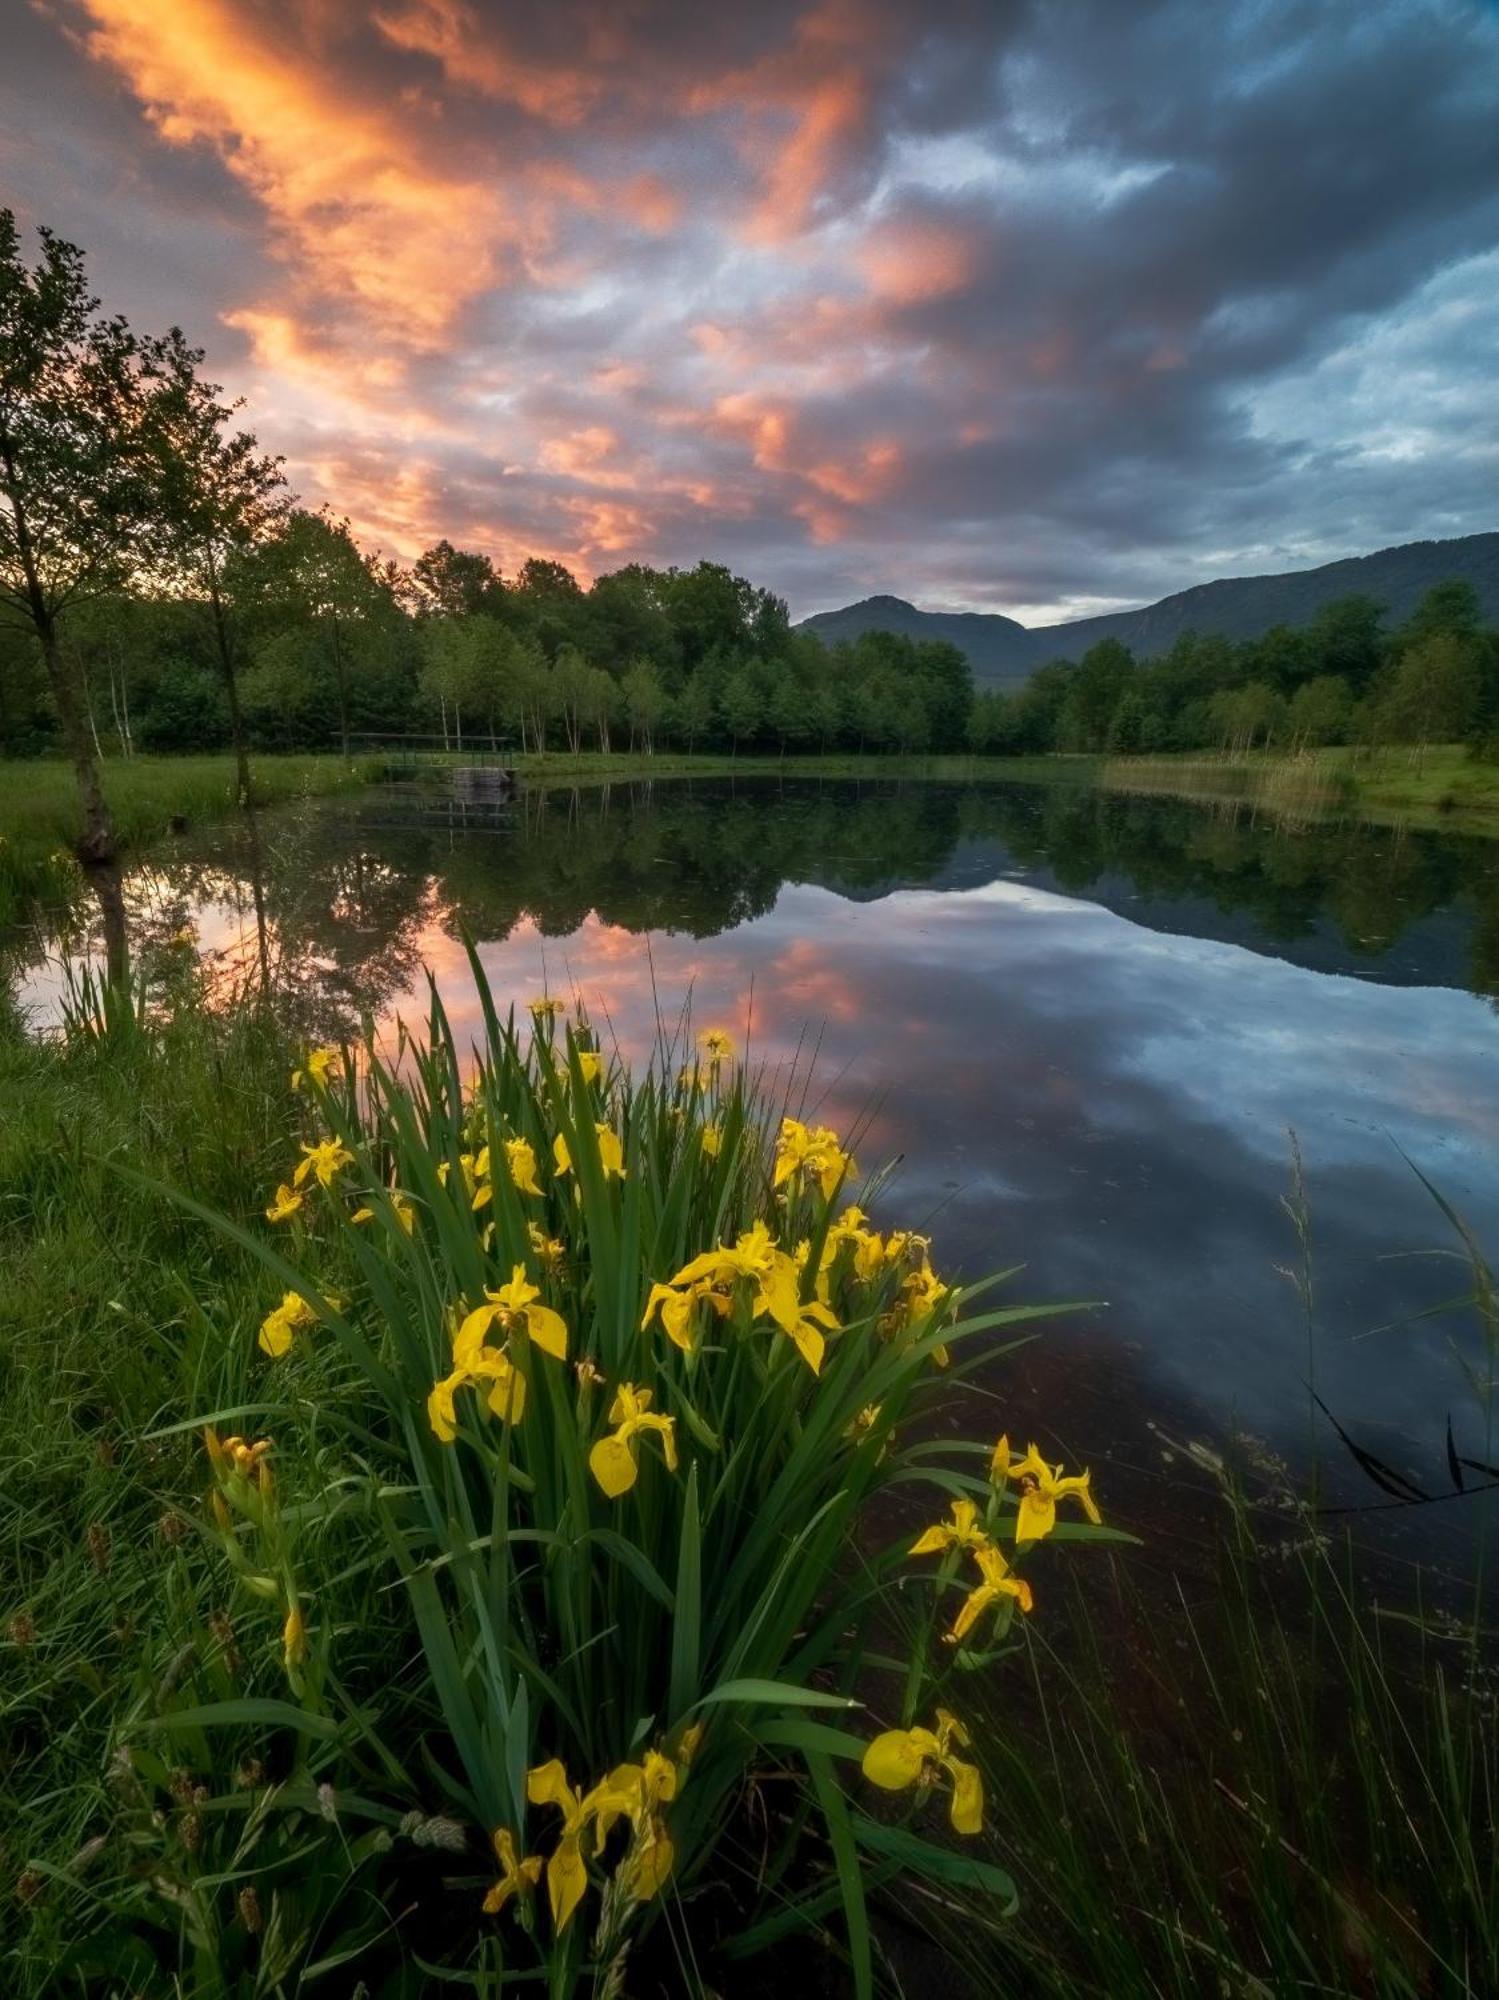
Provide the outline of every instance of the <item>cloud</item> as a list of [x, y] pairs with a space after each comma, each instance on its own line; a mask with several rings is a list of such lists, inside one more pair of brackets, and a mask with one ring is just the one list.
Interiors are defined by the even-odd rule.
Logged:
[[508, 564], [545, 552], [590, 573], [621, 560], [726, 560], [789, 594], [798, 613], [874, 590], [1041, 617], [1159, 594], [1205, 577], [1494, 525], [1496, 396], [1484, 351], [1485, 299], [1499, 247], [1499, 18], [1468, 0], [1355, 0], [1108, 3], [1104, 0], [770, 0], [750, 10], [703, 9], [699, 0], [382, 0], [36, 0], [0, 87], [5, 169], [25, 212], [83, 240], [99, 280], [136, 315], [183, 319], [309, 499], [334, 501], [368, 535], [409, 556], [441, 534], [482, 543]]

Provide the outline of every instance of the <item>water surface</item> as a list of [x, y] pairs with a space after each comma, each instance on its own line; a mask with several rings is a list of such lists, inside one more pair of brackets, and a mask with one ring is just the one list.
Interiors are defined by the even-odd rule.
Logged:
[[[506, 810], [463, 808], [443, 795], [400, 786], [264, 816], [255, 857], [235, 825], [181, 837], [132, 871], [125, 890], [139, 947], [191, 925], [217, 976], [253, 960], [257, 867], [268, 956], [320, 1032], [421, 1013], [430, 970], [461, 1035], [479, 1027], [460, 931], [469, 930], [500, 1000], [575, 990], [627, 1054], [643, 1057], [689, 991], [697, 1023], [727, 1023], [774, 1070], [813, 1066], [809, 1105], [859, 1138], [861, 1165], [901, 1162], [880, 1212], [931, 1229], [940, 1268], [973, 1273], [1023, 1263], [1016, 1296], [1108, 1302], [1060, 1321], [1025, 1367], [995, 1380], [998, 1419], [1086, 1456], [1145, 1462], [1170, 1438], [1249, 1430], [1304, 1464], [1315, 1388], [1350, 1433], [1408, 1474], [1439, 1487], [1449, 1410], [1461, 1448], [1482, 1455], [1482, 1434], [1453, 1355], [1476, 1357], [1475, 1332], [1462, 1315], [1414, 1316], [1465, 1288], [1450, 1233], [1416, 1168], [1485, 1236], [1497, 1211], [1499, 1094], [1499, 845], [1356, 826], [1293, 828], [1182, 803], [1015, 786], [753, 780], [663, 783], [528, 794]], [[1314, 1333], [1287, 1273], [1301, 1254], [1290, 1215], [1293, 1131], [1302, 1153], [1314, 1256]], [[52, 946], [33, 939], [12, 953], [23, 1001], [44, 1017], [59, 991]], [[1342, 1498], [1363, 1502], [1370, 1489], [1342, 1478]]]

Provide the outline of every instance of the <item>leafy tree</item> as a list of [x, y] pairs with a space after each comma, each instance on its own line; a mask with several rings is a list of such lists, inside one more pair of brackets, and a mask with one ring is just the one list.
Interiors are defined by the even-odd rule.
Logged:
[[1311, 625], [1309, 644], [1318, 661], [1318, 671], [1344, 679], [1356, 695], [1368, 687], [1377, 674], [1383, 658], [1381, 634], [1382, 607], [1364, 596], [1351, 595], [1322, 606]]
[[446, 537], [424, 552], [413, 566], [410, 577], [411, 594], [419, 614], [455, 619], [498, 610], [504, 586], [490, 558], [485, 554], [459, 550]]
[[740, 665], [727, 677], [720, 695], [720, 709], [722, 720], [736, 754], [741, 743], [755, 738], [763, 727], [765, 718], [765, 705], [753, 672], [747, 665]]
[[622, 685], [625, 710], [630, 729], [631, 748], [641, 743], [648, 756], [654, 751], [654, 733], [661, 723], [666, 707], [666, 695], [659, 676], [649, 660], [641, 659], [636, 661], [625, 674]]
[[1288, 706], [1287, 731], [1292, 748], [1297, 750], [1348, 741], [1354, 706], [1349, 684], [1339, 676], [1320, 675], [1299, 687]]
[[1380, 734], [1414, 746], [1420, 761], [1430, 743], [1457, 741], [1469, 731], [1479, 708], [1482, 686], [1476, 657], [1459, 632], [1437, 631], [1407, 649], [1395, 667], [1391, 679], [1377, 699]]
[[670, 724], [674, 737], [685, 744], [690, 753], [699, 741], [711, 733], [714, 720], [714, 701], [707, 677], [700, 673], [688, 677], [671, 705]]
[[155, 392], [143, 348], [121, 317], [106, 319], [88, 291], [81, 251], [46, 229], [40, 231], [40, 254], [34, 269], [24, 262], [14, 214], [0, 208], [0, 609], [28, 623], [37, 642], [63, 741], [75, 772], [84, 813], [79, 853], [94, 861], [110, 858], [117, 843], [102, 788], [78, 661], [60, 644], [59, 621], [69, 607], [124, 584], [143, 561], [160, 504], [147, 440]]
[[261, 454], [254, 434], [227, 429], [238, 405], [222, 403], [220, 387], [199, 376], [203, 357], [175, 327], [153, 350], [148, 361], [158, 387], [152, 410], [151, 442], [162, 499], [153, 557], [157, 572], [207, 603], [217, 664], [222, 678], [243, 803], [251, 799], [251, 779], [238, 689], [239, 643], [234, 617], [243, 604], [243, 585], [253, 573], [243, 566], [251, 550], [278, 528], [288, 510], [280, 459]]
[[212, 672], [183, 659], [170, 664], [157, 683], [138, 726], [142, 742], [149, 751], [182, 752], [210, 750], [223, 745], [228, 731], [228, 715], [224, 692]]
[[261, 543], [252, 569], [263, 613], [319, 634], [325, 643], [337, 713], [339, 743], [345, 758], [349, 753], [352, 672], [359, 664], [369, 623], [392, 617], [395, 609], [388, 581], [355, 542], [349, 522], [324, 509], [314, 512], [295, 508], [280, 522], [278, 532]]

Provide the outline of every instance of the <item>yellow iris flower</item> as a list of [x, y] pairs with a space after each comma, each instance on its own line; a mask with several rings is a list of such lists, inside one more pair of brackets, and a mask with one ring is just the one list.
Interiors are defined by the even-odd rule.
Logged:
[[615, 1768], [590, 1794], [585, 1804], [592, 1807], [596, 1824], [595, 1853], [601, 1853], [616, 1821], [623, 1816], [630, 1820], [633, 1836], [630, 1849], [615, 1878], [625, 1896], [640, 1902], [652, 1900], [669, 1877], [675, 1852], [661, 1809], [676, 1796], [679, 1770], [671, 1759], [654, 1749], [648, 1750], [640, 1764], [626, 1763]]
[[490, 1328], [498, 1321], [507, 1332], [519, 1331], [554, 1358], [566, 1359], [568, 1340], [567, 1325], [557, 1311], [538, 1303], [541, 1294], [527, 1279], [524, 1264], [514, 1264], [510, 1281], [497, 1290], [485, 1290], [486, 1303], [470, 1312], [462, 1322], [455, 1341], [455, 1359], [462, 1364], [466, 1354], [475, 1354]]
[[528, 1009], [538, 1026], [548, 1023], [565, 1012], [565, 1002], [555, 997], [541, 996], [528, 1002]]
[[621, 1382], [617, 1390], [607, 1418], [613, 1430], [595, 1443], [588, 1456], [591, 1474], [609, 1499], [619, 1499], [633, 1487], [638, 1477], [638, 1437], [649, 1432], [659, 1435], [666, 1468], [673, 1473], [677, 1468], [674, 1418], [651, 1411], [652, 1391]]
[[979, 1510], [973, 1501], [965, 1498], [953, 1501], [951, 1508], [951, 1521], [937, 1524], [926, 1529], [913, 1544], [909, 1553], [913, 1556], [967, 1549], [975, 1551], [992, 1546], [991, 1539], [980, 1523]]
[[837, 1134], [829, 1128], [810, 1127], [800, 1121], [788, 1117], [783, 1119], [776, 1147], [773, 1184], [778, 1190], [794, 1175], [804, 1170], [817, 1179], [824, 1198], [829, 1199], [846, 1176], [856, 1171], [854, 1159], [842, 1147]]
[[263, 1438], [251, 1444], [237, 1434], [221, 1440], [212, 1426], [206, 1426], [203, 1435], [205, 1449], [215, 1474], [222, 1476], [239, 1476], [263, 1491], [270, 1486], [270, 1471], [266, 1461], [272, 1449], [271, 1440]]
[[504, 1141], [504, 1149], [511, 1179], [518, 1190], [529, 1195], [541, 1197], [542, 1190], [537, 1180], [537, 1160], [533, 1147], [524, 1137], [518, 1137]]
[[997, 1485], [1007, 1479], [1015, 1481], [1020, 1489], [1016, 1531], [1016, 1544], [1042, 1539], [1054, 1529], [1058, 1500], [1076, 1497], [1089, 1521], [1098, 1526], [1103, 1519], [1091, 1493], [1090, 1472], [1064, 1476], [1062, 1465], [1049, 1466], [1032, 1442], [1022, 1458], [1011, 1461], [1007, 1436], [999, 1439], [991, 1461], [990, 1478]]
[[[595, 1126], [601, 1165], [605, 1179], [626, 1177], [622, 1142], [607, 1124], [599, 1121]], [[572, 1160], [565, 1136], [560, 1132], [554, 1137], [553, 1152], [556, 1173], [560, 1177], [572, 1171]]]
[[508, 1828], [495, 1830], [493, 1837], [494, 1851], [501, 1870], [499, 1877], [486, 1893], [482, 1907], [485, 1915], [499, 1914], [512, 1897], [528, 1894], [540, 1879], [544, 1864], [540, 1857], [519, 1858], [514, 1838]]
[[303, 1195], [283, 1182], [277, 1186], [274, 1200], [264, 1210], [268, 1221], [278, 1223], [287, 1219], [303, 1206]]
[[456, 1440], [456, 1392], [463, 1387], [485, 1387], [487, 1405], [494, 1415], [515, 1425], [522, 1421], [526, 1402], [526, 1378], [505, 1347], [487, 1346], [486, 1337], [497, 1324], [507, 1336], [525, 1338], [559, 1361], [566, 1358], [568, 1342], [566, 1323], [556, 1311], [539, 1303], [540, 1291], [526, 1279], [524, 1265], [514, 1265], [510, 1282], [495, 1291], [486, 1290], [485, 1304], [466, 1314], [453, 1337], [454, 1368], [448, 1376], [434, 1384], [427, 1401], [429, 1424], [438, 1440], [446, 1444]]
[[536, 1223], [527, 1223], [527, 1233], [532, 1249], [539, 1263], [546, 1269], [554, 1272], [560, 1268], [566, 1257], [566, 1247], [561, 1241], [551, 1238]]
[[729, 1033], [721, 1028], [714, 1027], [702, 1031], [697, 1038], [698, 1044], [707, 1060], [711, 1071], [735, 1057], [735, 1045]]
[[284, 1293], [282, 1303], [264, 1318], [259, 1329], [258, 1344], [269, 1357], [279, 1358], [287, 1354], [297, 1330], [315, 1324], [318, 1316], [315, 1310], [299, 1292]]
[[801, 1301], [802, 1266], [777, 1244], [762, 1220], [729, 1244], [704, 1252], [684, 1265], [665, 1286], [653, 1286], [643, 1326], [659, 1304], [666, 1332], [680, 1346], [690, 1349], [690, 1313], [693, 1300], [706, 1296], [721, 1314], [730, 1310], [729, 1292], [742, 1280], [755, 1284], [750, 1310], [754, 1318], [768, 1317], [791, 1339], [814, 1374], [819, 1373], [825, 1353], [825, 1330], [838, 1331], [839, 1323], [829, 1307], [817, 1300]]
[[341, 1061], [341, 1052], [338, 1048], [325, 1046], [311, 1050], [304, 1059], [305, 1067], [292, 1071], [291, 1086], [294, 1090], [300, 1089], [304, 1081], [309, 1080], [320, 1086], [326, 1085], [329, 1072]]
[[722, 1144], [722, 1129], [715, 1123], [704, 1127], [701, 1134], [701, 1150], [707, 1158], [716, 1158], [720, 1155]]
[[299, 1605], [293, 1603], [287, 1614], [283, 1629], [283, 1659], [286, 1672], [292, 1673], [306, 1661], [308, 1650], [305, 1623]]
[[986, 1543], [972, 1551], [984, 1581], [968, 1594], [945, 1638], [947, 1643], [955, 1645], [962, 1641], [985, 1612], [1009, 1598], [1017, 1602], [1022, 1612], [1028, 1615], [1033, 1610], [1033, 1597], [1029, 1583], [1013, 1574], [1001, 1552], [991, 1544]]
[[298, 1189], [302, 1188], [310, 1175], [314, 1175], [323, 1188], [329, 1188], [340, 1171], [354, 1163], [354, 1155], [336, 1138], [331, 1137], [311, 1145], [303, 1142], [301, 1148], [304, 1157], [294, 1171], [293, 1186]]
[[587, 1889], [587, 1873], [582, 1854], [582, 1838], [592, 1816], [590, 1806], [568, 1782], [565, 1767], [559, 1759], [553, 1759], [527, 1774], [527, 1797], [531, 1804], [555, 1806], [562, 1814], [563, 1823], [558, 1842], [546, 1864], [549, 1899], [555, 1931], [562, 1933]]
[[982, 1830], [983, 1800], [982, 1778], [976, 1766], [955, 1755], [951, 1746], [970, 1747], [970, 1739], [962, 1724], [947, 1709], [937, 1708], [935, 1731], [922, 1727], [884, 1732], [869, 1743], [861, 1764], [865, 1776], [882, 1788], [895, 1791], [915, 1786], [930, 1787], [945, 1777], [952, 1787], [950, 1819], [955, 1832], [974, 1835]]

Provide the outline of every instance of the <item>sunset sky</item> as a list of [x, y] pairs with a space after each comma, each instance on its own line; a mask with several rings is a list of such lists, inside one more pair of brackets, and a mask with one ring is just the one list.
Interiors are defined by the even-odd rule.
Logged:
[[1197, 581], [1499, 526], [1499, 8], [1455, 0], [792, 0], [523, 0], [0, 0], [0, 200], [84, 245], [96, 289], [140, 328], [183, 324], [309, 503], [332, 502], [370, 543], [408, 558], [440, 535], [490, 551], [508, 572], [534, 552], [593, 575], [629, 561], [720, 560], [787, 595], [797, 616], [877, 591], [1042, 621], [1145, 600]]

